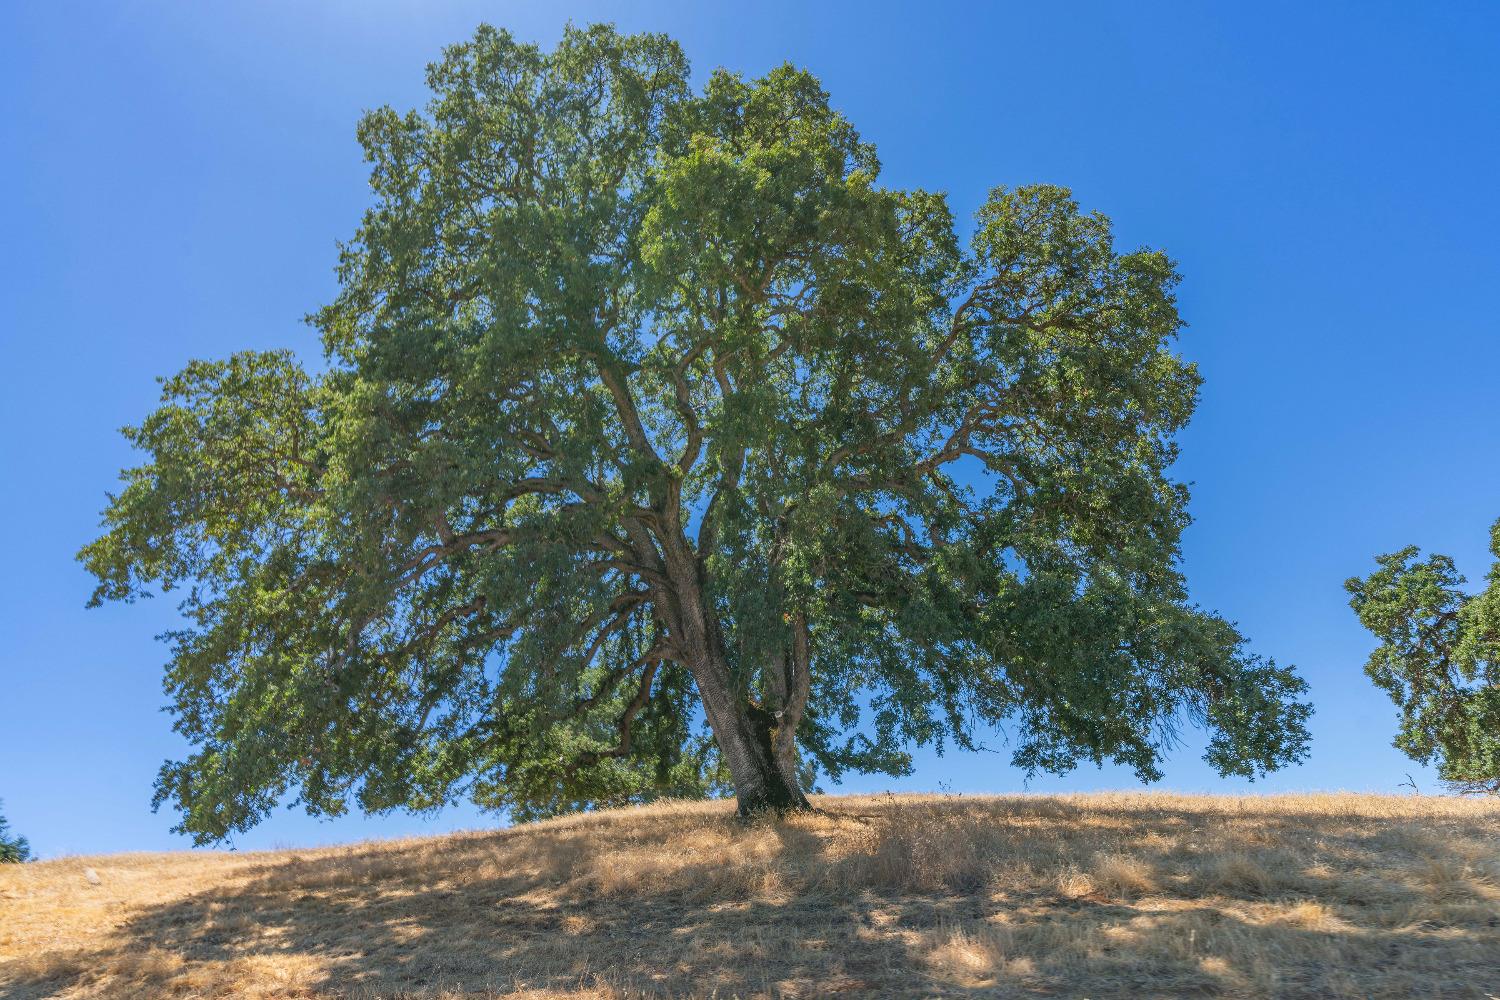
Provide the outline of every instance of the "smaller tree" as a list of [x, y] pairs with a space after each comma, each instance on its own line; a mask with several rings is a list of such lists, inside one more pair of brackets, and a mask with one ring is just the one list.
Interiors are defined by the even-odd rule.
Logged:
[[0, 812], [0, 863], [17, 863], [29, 861], [32, 857], [28, 841], [23, 837], [14, 837], [10, 834], [9, 825], [3, 814]]
[[1457, 791], [1500, 793], [1500, 520], [1492, 525], [1490, 550], [1497, 560], [1487, 576], [1488, 586], [1477, 595], [1465, 592], [1466, 581], [1447, 555], [1435, 554], [1422, 561], [1415, 545], [1376, 558], [1380, 568], [1365, 579], [1352, 578], [1345, 583], [1356, 615], [1381, 642], [1366, 664], [1365, 671], [1401, 709], [1401, 726], [1394, 745], [1422, 764], [1436, 764], [1441, 779]]

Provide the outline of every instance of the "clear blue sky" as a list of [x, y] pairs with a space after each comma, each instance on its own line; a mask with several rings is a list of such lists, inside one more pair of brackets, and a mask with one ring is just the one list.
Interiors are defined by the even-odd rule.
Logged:
[[[186, 846], [148, 806], [157, 765], [183, 749], [161, 707], [159, 633], [174, 621], [168, 601], [85, 611], [90, 582], [74, 561], [121, 466], [134, 460], [115, 429], [144, 415], [156, 400], [155, 376], [245, 347], [317, 349], [299, 318], [332, 296], [335, 241], [351, 235], [368, 195], [353, 128], [362, 108], [420, 105], [424, 64], [484, 19], [550, 45], [566, 18], [670, 32], [684, 44], [699, 78], [718, 65], [755, 76], [786, 59], [811, 68], [883, 158], [886, 183], [941, 189], [967, 214], [994, 183], [1059, 182], [1114, 219], [1122, 243], [1162, 246], [1182, 264], [1183, 349], [1207, 380], [1177, 474], [1195, 485], [1184, 554], [1195, 600], [1239, 622], [1257, 650], [1302, 667], [1317, 707], [1311, 760], [1255, 788], [1395, 790], [1409, 770], [1426, 792], [1436, 783], [1390, 747], [1395, 712], [1359, 669], [1371, 645], [1346, 607], [1341, 581], [1408, 541], [1452, 554], [1473, 580], [1485, 573], [1487, 525], [1500, 514], [1500, 433], [1495, 377], [1500, 368], [1500, 128], [1500, 5], [1492, 3], [1075, 3], [917, 4], [300, 2], [12, 3], [0, 15], [0, 502], [0, 792], [6, 814], [42, 855]], [[317, 843], [496, 823], [466, 808], [430, 817], [351, 817], [327, 824], [284, 811], [236, 842], [242, 847]], [[843, 788], [1012, 791], [1024, 781], [999, 754], [923, 756], [910, 779], [851, 779]], [[1169, 789], [1241, 791], [1202, 765], [1195, 735], [1166, 768]], [[1129, 772], [1086, 768], [1033, 789], [1135, 787]]]

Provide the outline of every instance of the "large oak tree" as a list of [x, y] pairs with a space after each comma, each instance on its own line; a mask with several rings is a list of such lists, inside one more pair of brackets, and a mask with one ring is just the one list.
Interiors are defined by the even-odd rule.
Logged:
[[313, 374], [283, 351], [194, 363], [166, 382], [162, 406], [126, 435], [149, 456], [105, 511], [106, 533], [81, 554], [100, 582], [95, 601], [180, 589], [187, 626], [172, 635], [167, 681], [178, 726], [197, 752], [162, 769], [157, 792], [202, 840], [247, 827], [293, 790], [312, 812], [432, 807], [461, 795], [524, 818], [602, 804], [733, 789], [742, 810], [801, 807], [814, 774], [908, 770], [912, 744], [971, 746], [1001, 726], [1020, 767], [1051, 770], [1113, 759], [1152, 779], [1185, 720], [1212, 731], [1207, 757], [1221, 772], [1250, 775], [1299, 759], [1306, 747], [1304, 684], [1291, 670], [1247, 654], [1232, 625], [1189, 604], [1177, 563], [1188, 494], [1166, 474], [1200, 379], [1173, 351], [1175, 265], [1157, 250], [1116, 251], [1107, 218], [1082, 212], [1064, 188], [995, 188], [964, 245], [942, 194], [881, 187], [877, 157], [809, 74], [786, 65], [753, 82], [721, 70], [693, 89], [682, 52], [668, 38], [571, 29], [550, 53], [486, 27], [430, 67], [427, 112], [374, 111], [359, 124], [376, 199], [340, 261], [341, 294], [316, 316], [327, 361]]

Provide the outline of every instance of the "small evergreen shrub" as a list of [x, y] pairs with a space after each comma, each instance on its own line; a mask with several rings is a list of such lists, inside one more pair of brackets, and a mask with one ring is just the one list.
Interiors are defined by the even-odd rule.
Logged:
[[25, 862], [31, 859], [31, 852], [28, 842], [25, 837], [12, 836], [9, 830], [9, 825], [3, 814], [0, 812], [0, 863], [18, 863]]

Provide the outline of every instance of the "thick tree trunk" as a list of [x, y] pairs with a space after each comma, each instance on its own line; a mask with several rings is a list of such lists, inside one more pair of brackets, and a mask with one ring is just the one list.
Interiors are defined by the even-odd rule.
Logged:
[[772, 711], [746, 702], [732, 682], [719, 627], [709, 611], [696, 558], [684, 547], [664, 552], [667, 571], [675, 584], [664, 594], [676, 637], [676, 644], [694, 678], [710, 726], [734, 784], [741, 817], [771, 811], [779, 813], [812, 809], [797, 779], [795, 734], [806, 700], [806, 666], [790, 687], [782, 682], [784, 691], [800, 686], [801, 696], [791, 703], [778, 692], [779, 705]]
[[748, 790], [740, 790], [740, 780], [736, 776], [737, 796], [741, 815], [770, 810], [781, 812], [812, 809], [801, 788], [796, 769], [795, 733], [782, 726], [774, 714], [755, 706], [746, 706], [745, 713], [757, 751]]
[[700, 677], [699, 686], [708, 719], [721, 754], [730, 771], [741, 817], [771, 811], [780, 813], [811, 809], [810, 804], [800, 787], [796, 772], [795, 735], [789, 728], [781, 726], [773, 713], [743, 702], [715, 677]]

